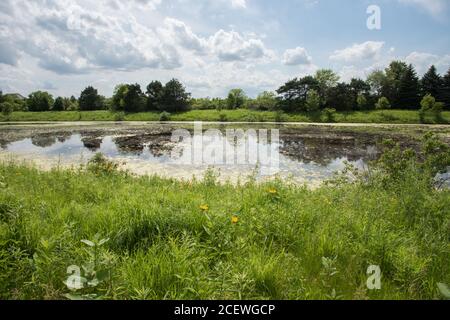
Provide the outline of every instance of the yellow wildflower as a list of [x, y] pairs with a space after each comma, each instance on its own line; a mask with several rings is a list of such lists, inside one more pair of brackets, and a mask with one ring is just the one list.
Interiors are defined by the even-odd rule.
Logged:
[[273, 195], [277, 194], [277, 190], [275, 188], [271, 188], [268, 190], [268, 194], [269, 193]]
[[236, 216], [232, 216], [231, 221], [233, 224], [237, 224], [239, 222], [239, 218]]
[[202, 211], [208, 211], [209, 210], [209, 206], [206, 204], [202, 205], [199, 207]]

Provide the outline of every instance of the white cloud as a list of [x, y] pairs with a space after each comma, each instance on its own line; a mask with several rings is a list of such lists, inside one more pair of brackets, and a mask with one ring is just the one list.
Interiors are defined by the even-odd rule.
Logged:
[[165, 26], [166, 27], [159, 30], [160, 34], [168, 41], [173, 41], [178, 44], [182, 47], [186, 49], [195, 51], [199, 53], [204, 53], [208, 48], [208, 44], [206, 40], [202, 38], [197, 36], [192, 30], [192, 29], [183, 22], [172, 18], [166, 18], [164, 22]]
[[[88, 8], [76, 2], [63, 0], [56, 2], [38, 0], [34, 2], [19, 0], [13, 4], [22, 8], [12, 17], [6, 17], [4, 22], [0, 23], [0, 30], [6, 30], [0, 33], [0, 62], [15, 65], [20, 55], [19, 51], [37, 58], [40, 67], [62, 74], [84, 73], [94, 69], [103, 68], [113, 70], [129, 71], [146, 68], [172, 69], [182, 67], [184, 62], [189, 59], [191, 64], [195, 55], [218, 59], [222, 61], [244, 61], [261, 60], [270, 56], [271, 52], [267, 49], [261, 39], [254, 36], [244, 36], [237, 32], [220, 30], [209, 37], [201, 37], [195, 34], [191, 28], [183, 22], [172, 18], [166, 18], [162, 26], [157, 29], [144, 25], [126, 10], [118, 15], [107, 12], [101, 7]], [[153, 7], [160, 3], [160, 0], [133, 0], [141, 5]], [[115, 1], [108, 0], [109, 5]]]
[[296, 49], [289, 49], [284, 52], [282, 62], [286, 65], [310, 65], [312, 62], [312, 57], [308, 55], [307, 51], [305, 48], [299, 47], [294, 48]]
[[441, 56], [429, 53], [419, 52], [413, 52], [407, 56], [404, 60], [409, 64], [413, 64], [415, 67], [419, 75], [423, 75], [431, 66], [431, 65], [435, 65], [438, 70], [443, 73], [447, 71], [450, 65], [450, 55]]
[[125, 14], [117, 15], [108, 15], [99, 10], [83, 7], [74, 2], [63, 1], [56, 2], [38, 1], [33, 3], [22, 1], [15, 2], [20, 8], [13, 17], [5, 20], [0, 27], [6, 30], [0, 37], [12, 42], [17, 49], [38, 59], [38, 63], [41, 67], [61, 74], [76, 73], [82, 73], [97, 68], [105, 68], [119, 70], [133, 70], [144, 67], [173, 69], [181, 65], [180, 55], [174, 47], [159, 37], [155, 31], [137, 22], [133, 16]]
[[245, 9], [247, 7], [246, 0], [231, 0], [231, 4], [233, 8], [241, 8]]
[[270, 50], [267, 49], [261, 39], [251, 38], [247, 39], [237, 32], [233, 31], [228, 31], [220, 30], [207, 40], [213, 51], [221, 61], [237, 61], [254, 60], [266, 58], [271, 58], [273, 54]]
[[359, 44], [355, 44], [351, 46], [341, 50], [336, 50], [330, 57], [331, 60], [349, 62], [365, 60], [370, 60], [378, 58], [382, 49], [384, 45], [384, 42], [369, 41]]
[[157, 6], [161, 4], [162, 0], [131, 0], [127, 1], [111, 0], [104, 0], [104, 2], [112, 8], [118, 10], [122, 10], [126, 5], [135, 4], [139, 5], [144, 8], [152, 10], [156, 10]]

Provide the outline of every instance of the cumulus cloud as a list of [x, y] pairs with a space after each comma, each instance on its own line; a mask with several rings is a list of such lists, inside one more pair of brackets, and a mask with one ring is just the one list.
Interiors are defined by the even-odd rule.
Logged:
[[139, 5], [143, 7], [152, 10], [156, 10], [157, 6], [161, 4], [162, 0], [132, 0], [126, 1], [112, 0], [104, 0], [104, 3], [108, 5], [112, 8], [118, 10], [123, 9], [125, 6], [130, 4], [130, 3]]
[[221, 61], [239, 61], [252, 60], [266, 58], [270, 58], [272, 54], [265, 46], [262, 40], [253, 38], [247, 39], [237, 32], [233, 31], [228, 31], [220, 30], [209, 38], [208, 42], [213, 51]]
[[160, 29], [159, 31], [161, 35], [170, 41], [171, 40], [186, 49], [194, 51], [200, 53], [205, 53], [208, 49], [208, 44], [206, 40], [202, 38], [197, 36], [192, 30], [192, 29], [183, 22], [172, 18], [166, 18], [164, 23], [165, 27]]
[[[141, 68], [172, 69], [182, 67], [185, 59], [195, 60], [192, 55], [203, 56], [207, 59], [217, 59], [221, 61], [247, 61], [267, 58], [271, 53], [260, 39], [243, 35], [234, 31], [220, 30], [208, 37], [201, 37], [194, 33], [192, 29], [182, 21], [167, 17], [159, 28], [153, 28], [140, 23], [129, 11], [116, 15], [106, 13], [101, 6], [93, 10], [73, 1], [51, 1], [37, 0], [33, 2], [19, 0], [13, 4], [20, 7], [17, 14], [0, 22], [0, 28], [5, 31], [0, 34], [0, 62], [15, 65], [20, 57], [19, 51], [38, 59], [38, 64], [43, 68], [61, 74], [70, 74], [85, 73], [98, 68], [128, 71], [136, 70]], [[161, 0], [132, 0], [141, 5], [153, 7], [161, 3]], [[114, 1], [108, 0], [107, 4], [114, 5]]]
[[179, 67], [181, 63], [180, 55], [175, 48], [158, 37], [155, 31], [140, 24], [131, 16], [114, 16], [103, 14], [99, 11], [90, 10], [72, 2], [31, 2], [17, 1], [22, 10], [13, 17], [3, 23], [1, 27], [7, 31], [6, 36], [14, 47], [38, 59], [38, 63], [41, 67], [61, 74], [74, 73], [83, 73], [96, 68], [107, 68], [121, 70], [133, 70], [144, 67], [161, 68], [169, 69]]
[[414, 65], [417, 71], [420, 75], [424, 74], [431, 66], [431, 65], [435, 65], [440, 72], [447, 72], [450, 65], [450, 55], [441, 56], [429, 53], [419, 52], [413, 52], [405, 58], [406, 62]]
[[305, 48], [299, 47], [294, 48], [296, 49], [289, 49], [284, 52], [282, 62], [286, 65], [291, 65], [289, 66], [298, 65], [310, 65], [312, 62], [312, 57], [308, 55], [307, 51]]
[[243, 8], [245, 9], [247, 7], [246, 0], [231, 0], [231, 4], [233, 8]]
[[336, 50], [330, 57], [331, 60], [348, 62], [366, 60], [370, 60], [379, 57], [381, 51], [384, 45], [384, 42], [369, 41], [359, 44], [355, 44], [351, 46], [341, 50]]

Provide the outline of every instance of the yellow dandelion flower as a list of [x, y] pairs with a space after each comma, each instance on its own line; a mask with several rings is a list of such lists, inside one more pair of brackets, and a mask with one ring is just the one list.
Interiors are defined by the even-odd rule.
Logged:
[[231, 221], [233, 224], [237, 224], [239, 222], [239, 218], [236, 216], [232, 216]]
[[209, 210], [209, 206], [206, 204], [202, 205], [199, 207], [202, 211], [208, 211]]
[[277, 190], [274, 188], [270, 188], [268, 191], [268, 193], [272, 194], [274, 194], [272, 195], [277, 194]]

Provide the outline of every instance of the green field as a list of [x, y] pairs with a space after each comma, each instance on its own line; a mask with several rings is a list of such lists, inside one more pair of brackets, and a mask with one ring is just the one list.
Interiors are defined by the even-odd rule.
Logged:
[[[170, 115], [169, 121], [214, 121], [235, 122], [239, 121], [246, 122], [323, 122], [350, 123], [369, 123], [420, 124], [419, 114], [417, 111], [397, 110], [371, 111], [337, 112], [331, 120], [324, 114], [292, 113], [280, 113], [274, 112], [254, 111], [243, 109], [225, 110], [221, 111], [213, 110], [194, 110]], [[50, 112], [15, 112], [8, 116], [0, 115], [0, 121], [113, 121], [117, 120], [130, 121], [160, 121], [160, 112], [153, 112], [126, 114], [116, 114], [109, 111], [70, 111]], [[442, 112], [442, 119], [437, 123], [450, 123], [450, 112]], [[430, 115], [425, 118], [425, 123], [436, 123], [436, 120]]]
[[[441, 298], [437, 283], [450, 283], [449, 229], [450, 225], [450, 189], [438, 190], [429, 184], [438, 164], [450, 164], [450, 153], [441, 145], [430, 142], [423, 155], [426, 162], [419, 164], [414, 156], [392, 148], [373, 170], [371, 175], [359, 178], [354, 183], [338, 179], [334, 183], [312, 190], [280, 180], [264, 183], [218, 184], [212, 171], [203, 180], [186, 182], [155, 177], [134, 177], [116, 170], [110, 162], [92, 164], [86, 168], [42, 172], [20, 164], [0, 163], [0, 299], [64, 299], [70, 292], [63, 282], [68, 277], [67, 268], [72, 265], [85, 266], [85, 278], [94, 275], [98, 282], [92, 282], [90, 287], [71, 294], [87, 298], [118, 299], [433, 299]], [[378, 264], [382, 271], [382, 290], [367, 290], [367, 267]], [[101, 245], [101, 239], [110, 239]]]

